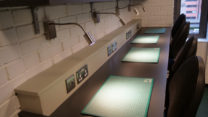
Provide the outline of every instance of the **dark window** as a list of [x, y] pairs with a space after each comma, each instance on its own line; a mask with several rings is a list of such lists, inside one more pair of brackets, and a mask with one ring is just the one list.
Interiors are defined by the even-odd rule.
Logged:
[[197, 11], [186, 11], [186, 13], [197, 13]]
[[192, 11], [186, 11], [186, 13], [192, 13]]
[[185, 0], [188, 1], [198, 1], [196, 0]]
[[188, 1], [198, 1], [196, 0], [185, 0]]
[[197, 5], [188, 5], [185, 7], [197, 7]]
[[196, 17], [186, 17], [186, 19], [196, 19]]

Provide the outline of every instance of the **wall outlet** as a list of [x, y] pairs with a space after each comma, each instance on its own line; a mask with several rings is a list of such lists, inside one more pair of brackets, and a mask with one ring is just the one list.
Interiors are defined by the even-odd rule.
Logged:
[[113, 52], [117, 50], [117, 42], [115, 42], [111, 45], [113, 45], [113, 49], [112, 47]]
[[110, 44], [107, 48], [107, 55], [110, 56], [113, 52], [117, 50], [117, 42], [114, 42]]
[[76, 77], [77, 81], [78, 84], [85, 79], [88, 75], [88, 67], [89, 66], [85, 65], [83, 67], [79, 69], [76, 73]]
[[75, 88], [75, 80], [74, 75], [73, 75], [69, 77], [65, 80], [67, 93], [68, 93], [73, 89]]
[[128, 30], [130, 31], [126, 32], [126, 38], [127, 40], [131, 38], [132, 36], [132, 30]]
[[107, 48], [107, 53], [109, 57], [113, 52], [112, 47], [110, 44]]

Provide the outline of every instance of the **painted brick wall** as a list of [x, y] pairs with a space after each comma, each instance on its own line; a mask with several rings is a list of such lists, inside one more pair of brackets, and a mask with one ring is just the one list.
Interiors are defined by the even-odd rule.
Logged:
[[[17, 98], [14, 93], [14, 88], [33, 76], [48, 68], [53, 65], [67, 57], [75, 53], [88, 45], [86, 41], [83, 37], [83, 32], [78, 27], [74, 26], [56, 26], [57, 32], [58, 37], [54, 40], [49, 41], [45, 39], [44, 34], [43, 27], [43, 23], [44, 17], [55, 21], [56, 22], [77, 22], [81, 24], [85, 29], [87, 31], [92, 33], [96, 39], [99, 39], [105, 35], [120, 27], [121, 25], [118, 18], [113, 15], [101, 15], [101, 22], [98, 24], [94, 24], [89, 14], [90, 8], [89, 4], [84, 4], [74, 5], [68, 4], [70, 5], [53, 6], [39, 7], [38, 11], [39, 21], [41, 33], [35, 35], [32, 23], [32, 19], [30, 9], [26, 8], [0, 8], [0, 117], [18, 117], [17, 113], [20, 111], [20, 106]], [[120, 16], [126, 22], [128, 22], [134, 18], [142, 18], [143, 26], [168, 26], [172, 25], [172, 12], [173, 4], [166, 0], [159, 0], [166, 3], [162, 4], [157, 0], [149, 0], [142, 4], [146, 7], [146, 12], [141, 12], [141, 16], [135, 16], [133, 10], [129, 13], [127, 9], [120, 10], [121, 12]], [[104, 3], [96, 3], [95, 8], [99, 11], [114, 11], [115, 2], [106, 2]], [[128, 1], [121, 1], [119, 5], [123, 6], [127, 5]], [[151, 6], [155, 6], [155, 9], [159, 9], [165, 12], [156, 12], [154, 9], [153, 11]], [[135, 6], [140, 10], [141, 10], [141, 6]]]
[[[146, 0], [141, 4], [143, 5], [137, 6], [137, 8], [140, 12], [140, 13], [142, 20], [142, 26], [145, 27], [165, 27], [172, 26], [173, 22], [174, 4], [174, 0]], [[145, 12], [143, 11], [142, 6], [144, 7]]]

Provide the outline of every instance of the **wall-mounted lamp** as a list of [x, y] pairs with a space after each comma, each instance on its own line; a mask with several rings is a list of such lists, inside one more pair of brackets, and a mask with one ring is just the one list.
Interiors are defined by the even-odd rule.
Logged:
[[[138, 5], [142, 6], [143, 13], [144, 11], [145, 13], [145, 9], [143, 5], [139, 5], [142, 3], [132, 4], [132, 0], [129, 0], [128, 7], [128, 11], [131, 11], [131, 7], [133, 6], [137, 6]], [[136, 15], [139, 15], [139, 13], [137, 9], [135, 7], [134, 9], [134, 13], [135, 11]]]
[[133, 8], [135, 9], [133, 10], [136, 15], [138, 16], [140, 14], [138, 9], [137, 8]]
[[45, 21], [44, 23], [44, 27], [45, 31], [46, 39], [49, 40], [56, 38], [56, 30], [55, 25], [75, 25], [81, 28], [85, 34], [84, 35], [84, 36], [91, 47], [94, 43], [95, 45], [96, 40], [95, 39], [92, 35], [91, 33], [85, 31], [84, 29], [80, 24], [76, 23], [56, 23], [52, 21]]
[[112, 14], [118, 17], [121, 24], [124, 25], [125, 25], [125, 22], [119, 17], [119, 13], [118, 0], [117, 0], [116, 11], [115, 13], [111, 12], [98, 12], [94, 10], [96, 9], [93, 9], [93, 3], [92, 2], [90, 3], [91, 13], [92, 18], [94, 22], [95, 23], [99, 23], [100, 21], [100, 16], [98, 15], [103, 14]]
[[102, 13], [94, 11], [95, 12], [91, 13], [96, 15], [92, 15], [92, 19], [93, 19], [95, 23], [99, 23], [95, 21], [98, 21], [96, 20], [101, 18], [99, 18], [99, 14], [112, 14], [119, 18], [120, 23], [123, 25], [127, 24], [122, 20], [124, 19], [121, 19], [116, 13], [112, 13], [108, 12], [110, 13], [106, 12], [102, 12]]

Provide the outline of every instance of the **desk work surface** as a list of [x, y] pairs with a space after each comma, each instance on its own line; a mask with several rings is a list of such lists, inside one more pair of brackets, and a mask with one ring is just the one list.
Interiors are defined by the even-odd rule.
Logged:
[[[159, 34], [160, 37], [157, 44], [131, 44], [131, 42], [136, 36], [143, 35], [147, 35], [151, 36], [153, 34], [144, 34], [144, 30], [148, 29], [150, 28], [144, 28], [140, 31], [121, 48], [100, 68], [92, 75], [90, 79], [83, 84], [77, 91], [62, 104], [50, 117], [87, 117], [89, 116], [80, 114], [85, 106], [87, 105], [92, 98], [101, 87], [108, 77], [111, 75], [123, 76], [132, 77], [153, 78], [154, 82], [152, 92], [151, 98], [147, 115], [149, 117], [163, 117], [165, 99], [166, 81], [167, 68], [168, 64], [169, 47], [170, 37], [170, 33], [171, 29], [167, 28], [165, 33], [163, 34]], [[160, 53], [159, 62], [156, 64], [139, 63], [129, 62], [121, 62], [122, 59], [128, 52], [132, 47], [145, 48], [160, 48]], [[21, 117], [45, 117], [41, 115], [37, 115], [30, 113], [26, 112], [22, 112], [20, 113]]]
[[153, 79], [151, 78], [142, 78], [134, 77], [116, 76], [112, 76], [111, 74], [101, 87], [91, 100], [82, 111], [82, 114], [105, 117], [146, 117], [148, 110], [149, 103], [151, 95], [153, 83]]

